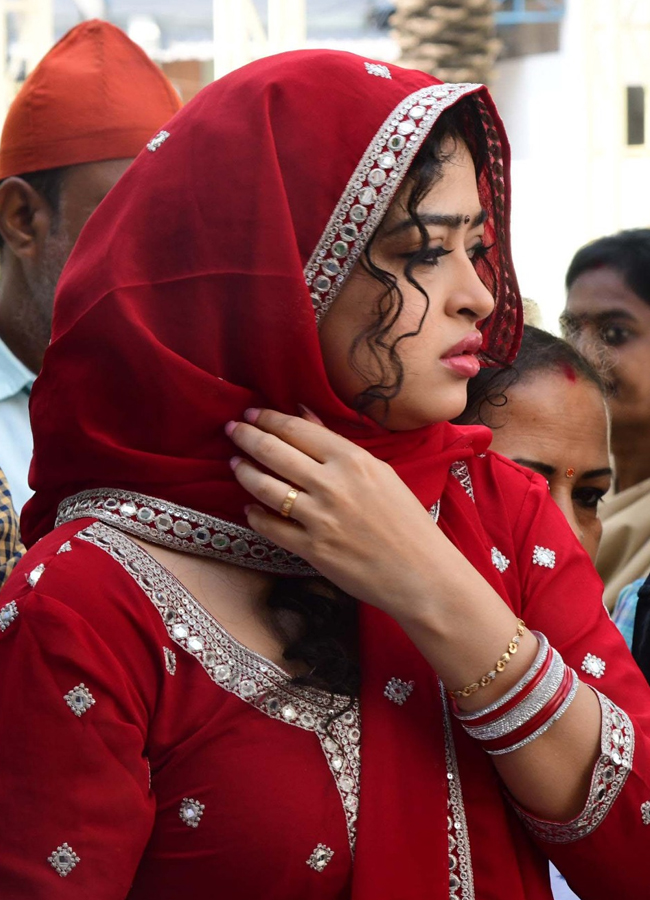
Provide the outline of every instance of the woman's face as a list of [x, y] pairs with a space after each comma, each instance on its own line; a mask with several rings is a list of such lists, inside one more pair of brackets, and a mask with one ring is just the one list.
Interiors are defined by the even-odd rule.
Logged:
[[507, 403], [502, 407], [490, 407], [486, 402], [481, 409], [482, 419], [493, 431], [492, 449], [547, 478], [552, 496], [590, 557], [594, 561], [600, 540], [602, 528], [598, 515], [598, 502], [610, 487], [611, 479], [608, 446], [608, 417], [605, 402], [598, 387], [569, 370], [566, 372], [532, 373], [530, 378], [507, 389]]
[[596, 365], [603, 368], [603, 375], [611, 385], [612, 393], [610, 404], [614, 434], [620, 429], [647, 430], [650, 420], [650, 368], [648, 361], [650, 350], [650, 305], [628, 287], [621, 273], [606, 267], [582, 273], [574, 282], [569, 292], [562, 322], [568, 339]]
[[[405, 371], [399, 395], [389, 402], [388, 415], [380, 402], [369, 408], [366, 413], [390, 429], [406, 430], [453, 418], [465, 407], [467, 379], [478, 372], [477, 353], [482, 342], [478, 326], [491, 312], [495, 302], [475, 271], [475, 258], [482, 244], [484, 216], [479, 201], [473, 160], [464, 144], [460, 143], [443, 167], [442, 174], [416, 210], [428, 233], [429, 244], [425, 260], [412, 273], [427, 294], [431, 304], [422, 322], [427, 303], [421, 292], [405, 279], [404, 266], [421, 248], [421, 236], [406, 207], [410, 185], [406, 185], [389, 209], [375, 237], [371, 253], [374, 264], [394, 276], [404, 298], [404, 307], [385, 340], [389, 347], [396, 337], [420, 329], [418, 334], [402, 339], [396, 349]], [[370, 384], [382, 381], [381, 369], [373, 352], [377, 352], [393, 377], [387, 350], [368, 345], [364, 339], [353, 349], [354, 339], [378, 319], [378, 304], [386, 289], [358, 262], [321, 327], [320, 338], [325, 367], [333, 389], [344, 402], [353, 407], [355, 398]], [[447, 153], [455, 146], [448, 144]]]

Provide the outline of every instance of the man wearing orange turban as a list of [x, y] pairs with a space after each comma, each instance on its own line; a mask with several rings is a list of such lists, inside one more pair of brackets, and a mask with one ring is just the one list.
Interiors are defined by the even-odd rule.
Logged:
[[92, 20], [73, 28], [51, 49], [27, 79], [8, 112], [0, 141], [0, 394], [0, 455], [18, 510], [28, 496], [27, 475], [32, 445], [27, 406], [29, 391], [49, 340], [54, 293], [61, 271], [86, 220], [137, 155], [181, 105], [178, 94], [157, 66], [121, 31], [105, 21]]

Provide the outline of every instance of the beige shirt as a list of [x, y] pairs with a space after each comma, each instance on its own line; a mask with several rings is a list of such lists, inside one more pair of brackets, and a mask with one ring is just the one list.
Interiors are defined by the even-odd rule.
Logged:
[[602, 504], [600, 515], [603, 522], [603, 536], [595, 565], [605, 585], [604, 603], [611, 612], [617, 597], [623, 587], [641, 577], [646, 577], [650, 571], [650, 479], [646, 479], [622, 492], [608, 496]]

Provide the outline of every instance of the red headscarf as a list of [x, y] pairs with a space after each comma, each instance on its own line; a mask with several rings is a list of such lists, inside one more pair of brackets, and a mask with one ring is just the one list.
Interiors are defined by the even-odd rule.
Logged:
[[[486, 429], [462, 430], [443, 424], [395, 434], [359, 417], [333, 394], [323, 367], [316, 326], [393, 199], [417, 151], [442, 111], [467, 95], [478, 106], [491, 154], [478, 189], [496, 239], [489, 262], [496, 275], [497, 306], [485, 329], [484, 353], [492, 362], [509, 361], [515, 354], [521, 325], [516, 285], [509, 256], [507, 150], [503, 129], [485, 89], [476, 85], [443, 85], [427, 75], [332, 51], [294, 52], [256, 62], [204, 89], [149, 145], [87, 223], [65, 271], [56, 300], [52, 342], [32, 395], [35, 454], [30, 478], [36, 493], [23, 514], [23, 534], [29, 544], [53, 526], [58, 504], [70, 495], [82, 493], [66, 505], [65, 517], [95, 515], [134, 532], [157, 512], [163, 541], [169, 543], [172, 511], [185, 537], [184, 548], [275, 571], [287, 571], [286, 561], [244, 527], [247, 495], [235, 482], [227, 462], [234, 448], [223, 432], [226, 420], [240, 418], [246, 406], [266, 406], [296, 415], [300, 402], [314, 410], [327, 425], [390, 463], [427, 507], [440, 497], [451, 463], [482, 451], [489, 442]], [[354, 900], [449, 899], [447, 787], [441, 697], [430, 669], [392, 619], [362, 604], [360, 625], [363, 684], [362, 788], [353, 890]], [[469, 557], [490, 578], [489, 550], [463, 520], [462, 487], [445, 488], [445, 530], [471, 546]], [[387, 710], [383, 687], [395, 672], [416, 678], [420, 689], [399, 717]], [[124, 492], [105, 498], [103, 486]]]
[[[257, 61], [209, 86], [181, 111], [146, 149], [89, 220], [63, 274], [55, 306], [52, 340], [31, 398], [35, 446], [30, 481], [36, 493], [23, 514], [22, 529], [28, 545], [52, 527], [60, 501], [81, 491], [108, 487], [140, 492], [242, 527], [247, 496], [232, 477], [227, 461], [234, 450], [222, 427], [250, 405], [271, 407], [295, 415], [300, 402], [314, 410], [330, 427], [390, 462], [427, 506], [438, 500], [449, 462], [472, 454], [471, 440], [450, 426], [434, 426], [409, 433], [393, 433], [360, 418], [336, 397], [329, 386], [319, 350], [317, 325], [393, 198], [416, 153], [442, 111], [464, 96], [472, 96], [481, 113], [491, 157], [479, 183], [480, 198], [497, 238], [490, 262], [496, 273], [497, 306], [485, 329], [484, 352], [494, 361], [508, 362], [515, 354], [521, 326], [508, 242], [508, 150], [502, 126], [487, 91], [478, 85], [444, 85], [428, 75], [331, 51], [299, 51]], [[256, 565], [256, 559], [238, 558], [241, 564]]]

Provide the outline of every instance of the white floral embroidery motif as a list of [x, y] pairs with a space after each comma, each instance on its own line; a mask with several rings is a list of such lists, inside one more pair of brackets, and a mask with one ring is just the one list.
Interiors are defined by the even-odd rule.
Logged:
[[92, 695], [82, 682], [68, 692], [64, 697], [66, 703], [72, 711], [78, 718], [85, 714], [96, 702]]
[[205, 809], [205, 805], [191, 798], [184, 798], [179, 809], [179, 817], [188, 827], [197, 828], [203, 815]]
[[642, 823], [645, 825], [650, 825], [650, 801], [645, 801], [640, 807], [642, 819]]
[[170, 137], [170, 133], [162, 129], [154, 138], [147, 143], [146, 148], [151, 152], [156, 152], [165, 141]]
[[553, 550], [536, 545], [533, 554], [533, 563], [537, 565], [551, 569], [555, 568], [556, 555]]
[[0, 609], [0, 631], [3, 632], [9, 627], [18, 616], [19, 612], [15, 601], [11, 601]]
[[393, 677], [388, 682], [384, 690], [384, 696], [401, 707], [404, 704], [412, 692], [414, 687], [414, 681], [405, 682], [398, 678]]
[[66, 552], [70, 552], [72, 549], [70, 541], [65, 541], [61, 546], [57, 552], [57, 555]]
[[507, 569], [510, 564], [510, 560], [506, 558], [504, 554], [499, 551], [495, 546], [491, 550], [491, 559], [493, 564], [498, 571], [502, 574]]
[[176, 654], [168, 647], [164, 647], [163, 651], [165, 659], [165, 664], [166, 668], [170, 675], [175, 675], [177, 664]]
[[587, 653], [581, 665], [581, 670], [597, 679], [602, 678], [606, 669], [606, 664], [604, 660], [590, 653]]
[[322, 872], [333, 857], [334, 853], [330, 848], [320, 842], [305, 863], [317, 872]]
[[48, 857], [48, 861], [61, 877], [66, 877], [80, 861], [80, 858], [67, 843], [63, 843]]
[[34, 588], [45, 570], [45, 564], [41, 563], [32, 570], [29, 574], [25, 576], [28, 583]]
[[365, 62], [365, 68], [369, 74], [388, 79], [392, 79], [389, 69], [385, 65], [381, 65], [373, 63]]

